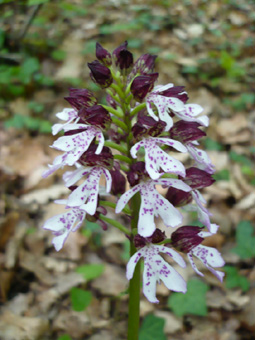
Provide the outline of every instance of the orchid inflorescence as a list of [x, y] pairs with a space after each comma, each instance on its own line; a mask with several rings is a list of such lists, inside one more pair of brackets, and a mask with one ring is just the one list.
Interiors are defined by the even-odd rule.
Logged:
[[[210, 213], [205, 207], [206, 202], [199, 190], [212, 184], [214, 168], [206, 152], [200, 149], [198, 140], [206, 134], [201, 128], [209, 125], [209, 118], [201, 114], [203, 110], [200, 105], [187, 103], [188, 97], [183, 86], [165, 85], [155, 85], [159, 74], [154, 72], [156, 55], [144, 54], [135, 63], [126, 42], [117, 48], [111, 54], [98, 43], [96, 45], [96, 60], [88, 64], [92, 80], [107, 92], [107, 105], [99, 104], [95, 95], [87, 89], [70, 89], [69, 96], [65, 98], [71, 106], [55, 115], [65, 123], [53, 125], [53, 136], [63, 130], [64, 134], [53, 143], [52, 147], [64, 153], [58, 156], [44, 173], [44, 178], [66, 165], [77, 167], [72, 171], [67, 171], [63, 176], [64, 183], [70, 190], [69, 198], [55, 202], [66, 206], [67, 212], [53, 217], [46, 221], [43, 227], [53, 232], [54, 236], [52, 243], [59, 252], [69, 234], [82, 226], [84, 220], [97, 221], [105, 231], [109, 224], [122, 230], [138, 250], [131, 257], [127, 265], [127, 279], [132, 279], [135, 267], [142, 256], [144, 258], [143, 291], [149, 301], [158, 302], [156, 295], [156, 283], [162, 281], [171, 290], [186, 293], [186, 282], [178, 272], [158, 254], [165, 253], [181, 267], [185, 268], [186, 264], [179, 252], [185, 253], [193, 268], [199, 275], [203, 276], [196, 266], [192, 256], [197, 257], [221, 282], [225, 273], [213, 269], [224, 266], [224, 262], [219, 252], [215, 249], [201, 244], [205, 237], [213, 235], [217, 232], [218, 226], [210, 222]], [[107, 207], [114, 208], [117, 214], [122, 212], [128, 215], [132, 220], [134, 212], [129, 202], [136, 195], [140, 196], [140, 204], [137, 228], [127, 228], [119, 222], [107, 217]], [[183, 217], [180, 209], [197, 212], [198, 219], [208, 231], [196, 226], [181, 226]], [[156, 228], [155, 219], [159, 215], [166, 226], [174, 228], [179, 227], [168, 239], [160, 229]], [[192, 166], [186, 170], [181, 161], [170, 154], [171, 151], [188, 153], [192, 160]], [[159, 193], [156, 186], [161, 186], [168, 189], [165, 196]], [[104, 196], [112, 194], [115, 202], [107, 202]], [[105, 187], [100, 187], [102, 174], [105, 179]]]

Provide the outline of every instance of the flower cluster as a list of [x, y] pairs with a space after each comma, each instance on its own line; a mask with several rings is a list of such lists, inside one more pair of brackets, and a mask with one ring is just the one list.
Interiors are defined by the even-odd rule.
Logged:
[[[143, 292], [150, 302], [158, 302], [156, 295], [156, 283], [161, 280], [170, 290], [186, 293], [186, 282], [178, 272], [158, 254], [164, 253], [181, 267], [185, 267], [186, 263], [177, 251], [185, 253], [193, 268], [199, 275], [203, 275], [196, 267], [193, 256], [197, 257], [220, 281], [225, 274], [213, 268], [222, 267], [224, 262], [219, 252], [215, 249], [201, 245], [203, 239], [216, 233], [219, 226], [210, 223], [210, 213], [206, 207], [206, 202], [200, 191], [214, 182], [212, 176], [214, 169], [210, 159], [205, 151], [200, 149], [198, 140], [206, 134], [201, 128], [208, 126], [209, 120], [207, 116], [201, 114], [203, 110], [200, 105], [187, 103], [189, 98], [183, 86], [165, 85], [155, 85], [159, 74], [154, 72], [156, 56], [145, 54], [135, 61], [125, 42], [114, 50], [112, 54], [97, 43], [96, 48], [96, 60], [88, 64], [92, 80], [107, 92], [107, 105], [99, 104], [98, 100], [92, 92], [86, 89], [70, 89], [69, 96], [65, 98], [71, 106], [56, 115], [65, 123], [53, 125], [53, 136], [63, 130], [63, 135], [54, 142], [52, 147], [62, 152], [43, 174], [45, 178], [57, 170], [66, 166], [75, 166], [75, 170], [67, 171], [63, 176], [64, 183], [70, 190], [69, 198], [55, 202], [64, 204], [67, 212], [53, 217], [44, 223], [44, 228], [52, 231], [54, 235], [53, 243], [57, 251], [61, 249], [70, 232], [78, 229], [85, 219], [97, 221], [105, 231], [108, 223], [125, 232], [138, 251], [131, 256], [127, 266], [127, 280], [131, 279], [139, 259], [144, 257]], [[134, 208], [125, 206], [137, 196], [140, 201], [136, 226], [129, 229], [105, 216], [107, 212], [105, 194], [113, 194], [116, 203], [112, 205], [118, 215], [122, 210], [134, 219]], [[195, 211], [199, 220], [208, 230], [195, 226], [181, 226], [183, 218], [182, 210]], [[156, 217], [161, 218], [167, 227], [178, 228], [168, 239], [156, 226]], [[188, 170], [178, 159], [171, 155], [171, 151], [190, 154], [192, 165]], [[164, 197], [158, 190], [158, 185], [168, 190]], [[128, 183], [129, 189], [125, 191]]]

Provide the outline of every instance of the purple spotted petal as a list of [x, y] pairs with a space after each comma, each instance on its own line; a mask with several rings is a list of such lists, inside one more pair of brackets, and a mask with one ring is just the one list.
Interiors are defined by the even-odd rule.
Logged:
[[138, 184], [123, 194], [119, 199], [117, 203], [115, 211], [116, 213], [120, 213], [124, 207], [125, 207], [128, 202], [140, 189], [140, 184]]
[[152, 179], [158, 179], [161, 175], [159, 171], [161, 167], [161, 169], [165, 172], [177, 174], [181, 176], [184, 176], [180, 174], [185, 174], [185, 169], [182, 163], [166, 153], [156, 144], [164, 144], [169, 145], [177, 149], [182, 152], [186, 152], [188, 150], [181, 143], [170, 139], [159, 138], [155, 138], [151, 137], [152, 138], [146, 138], [139, 142], [134, 145], [131, 149], [131, 154], [133, 158], [136, 158], [136, 154], [140, 147], [144, 147], [145, 151], [145, 161], [146, 169], [148, 173]]
[[208, 269], [210, 271], [222, 282], [224, 275], [224, 273], [216, 270], [211, 267], [223, 267], [225, 263], [218, 250], [213, 248], [200, 245], [192, 249], [191, 253], [199, 259]]
[[72, 207], [78, 207], [82, 206], [82, 207], [85, 211], [91, 215], [94, 215], [96, 211], [98, 198], [99, 188], [99, 184], [100, 178], [103, 172], [101, 167], [92, 167], [88, 175], [83, 184], [82, 184], [75, 189], [70, 195], [68, 199], [68, 205]]
[[173, 260], [178, 259], [178, 263], [181, 263], [184, 267], [185, 262], [180, 260], [181, 257], [175, 252], [163, 246], [157, 246], [150, 244], [151, 245], [145, 246], [132, 256], [127, 266], [127, 278], [130, 280], [133, 276], [135, 266], [141, 257], [144, 257], [143, 287], [144, 294], [149, 301], [153, 303], [157, 303], [158, 301], [156, 297], [156, 284], [162, 280], [168, 289], [176, 291], [186, 293], [186, 283], [179, 273], [168, 264], [159, 254], [159, 252], [163, 252], [170, 255]]
[[56, 124], [52, 126], [52, 134], [55, 135], [59, 132], [67, 125], [74, 121], [76, 118], [77, 120], [78, 115], [77, 111], [74, 110], [69, 108], [66, 108], [62, 111], [56, 114], [57, 117], [62, 120], [67, 121], [66, 123], [62, 124]]
[[44, 229], [51, 230], [55, 236], [52, 242], [56, 250], [59, 251], [62, 247], [68, 236], [71, 231], [76, 231], [82, 224], [86, 216], [85, 212], [76, 208], [75, 209], [69, 210], [69, 211], [62, 214], [57, 215], [47, 220], [43, 226]]
[[194, 146], [194, 142], [192, 143], [187, 143], [186, 146], [190, 155], [196, 162], [198, 167], [203, 170], [209, 173], [209, 174], [213, 174], [215, 171], [213, 166], [209, 157], [205, 151], [197, 148]]
[[[104, 138], [101, 130], [93, 126], [89, 126], [86, 130], [76, 134], [64, 136], [59, 138], [54, 142], [52, 147], [58, 150], [65, 151], [67, 152], [66, 164], [70, 166], [74, 164], [89, 147], [94, 138], [98, 137], [99, 142], [98, 147], [95, 153], [99, 154], [102, 150], [104, 142]], [[73, 128], [76, 124], [72, 124]]]

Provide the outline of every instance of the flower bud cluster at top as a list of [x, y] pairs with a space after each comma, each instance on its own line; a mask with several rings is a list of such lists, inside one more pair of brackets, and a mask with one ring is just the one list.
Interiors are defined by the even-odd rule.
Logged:
[[[64, 99], [72, 106], [55, 115], [64, 122], [56, 124], [52, 127], [53, 136], [63, 130], [64, 134], [53, 143], [52, 147], [62, 152], [42, 175], [46, 177], [64, 166], [75, 166], [75, 170], [67, 171], [63, 176], [64, 183], [70, 190], [70, 196], [65, 200], [59, 200], [55, 203], [65, 204], [66, 212], [53, 217], [44, 223], [44, 228], [52, 231], [54, 235], [53, 243], [57, 251], [61, 249], [70, 232], [74, 232], [82, 225], [84, 220], [97, 221], [105, 231], [109, 224], [120, 229], [127, 234], [138, 250], [130, 259], [127, 266], [127, 278], [131, 279], [137, 262], [142, 256], [144, 260], [143, 292], [150, 302], [157, 302], [155, 290], [157, 281], [162, 280], [169, 289], [186, 293], [186, 283], [179, 273], [168, 264], [158, 253], [166, 253], [183, 268], [187, 264], [176, 250], [186, 253], [191, 265], [199, 275], [203, 275], [197, 268], [193, 260], [193, 255], [201, 260], [208, 269], [221, 280], [224, 274], [213, 268], [223, 266], [224, 262], [218, 250], [200, 245], [204, 238], [217, 232], [218, 227], [210, 222], [210, 213], [205, 206], [206, 202], [199, 190], [212, 184], [214, 168], [206, 152], [200, 148], [198, 140], [206, 134], [201, 128], [209, 125], [209, 118], [201, 114], [203, 110], [199, 104], [188, 104], [188, 96], [183, 86], [175, 86], [171, 83], [166, 85], [156, 85], [158, 74], [154, 72], [156, 56], [148, 54], [143, 55], [135, 61], [125, 42], [110, 53], [97, 42], [96, 49], [96, 61], [88, 63], [91, 79], [106, 92], [107, 105], [100, 104], [94, 94], [86, 89], [70, 89], [69, 96]], [[122, 211], [132, 217], [134, 213], [127, 204], [135, 194], [140, 196], [140, 205], [137, 228], [131, 230], [120, 223], [107, 217], [107, 207], [114, 208], [117, 214]], [[183, 218], [181, 210], [196, 211], [198, 219], [208, 232], [197, 226], [181, 226]], [[159, 216], [167, 227], [179, 228], [172, 233], [171, 239], [167, 239], [163, 232], [156, 228], [155, 219]], [[191, 157], [192, 166], [188, 169], [176, 158], [176, 152], [187, 153]], [[156, 184], [168, 189], [165, 197], [157, 191]], [[116, 203], [105, 201], [104, 196], [112, 194], [115, 198]], [[105, 187], [100, 186], [102, 174], [105, 178]], [[126, 190], [128, 184], [130, 188]]]

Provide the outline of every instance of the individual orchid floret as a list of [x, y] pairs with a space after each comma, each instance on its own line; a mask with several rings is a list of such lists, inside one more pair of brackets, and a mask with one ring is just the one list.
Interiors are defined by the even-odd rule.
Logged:
[[222, 282], [224, 276], [224, 272], [218, 271], [211, 267], [222, 267], [225, 263], [219, 252], [214, 248], [201, 245], [201, 243], [205, 237], [211, 236], [217, 232], [218, 226], [212, 223], [211, 228], [211, 232], [203, 232], [203, 228], [191, 226], [184, 226], [178, 229], [171, 235], [172, 245], [177, 249], [183, 252], [187, 253], [187, 256], [191, 264], [193, 269], [197, 272], [198, 275], [205, 276], [197, 268], [195, 264], [193, 259], [193, 255], [199, 259], [208, 269], [210, 271]]
[[67, 172], [63, 177], [66, 186], [69, 187], [73, 185], [78, 181], [84, 176], [87, 176], [84, 182], [74, 190], [72, 192], [69, 196], [67, 204], [71, 207], [78, 207], [81, 209], [86, 211], [89, 215], [94, 215], [96, 211], [98, 202], [99, 186], [99, 182], [102, 174], [106, 179], [106, 192], [109, 193], [111, 189], [112, 179], [109, 170], [99, 166], [95, 166], [88, 168], [80, 167], [76, 170], [72, 172]]
[[[44, 223], [43, 228], [47, 230], [52, 230], [54, 237], [52, 242], [56, 250], [57, 251], [61, 250], [67, 238], [71, 231], [74, 232], [81, 227], [86, 216], [86, 211], [82, 210], [77, 207], [73, 207], [66, 212], [57, 215], [49, 219]], [[58, 200], [54, 203], [63, 204], [67, 205], [67, 200]], [[67, 209], [71, 207], [66, 206]]]
[[95, 126], [102, 129], [107, 129], [110, 125], [111, 121], [111, 117], [108, 111], [100, 105], [95, 105], [88, 108], [83, 107], [85, 108], [80, 109], [78, 113], [79, 119], [79, 123], [82, 123]]
[[[59, 138], [53, 143], [52, 147], [58, 150], [65, 151], [66, 153], [65, 164], [71, 166], [75, 164], [79, 159], [83, 153], [87, 150], [94, 139], [97, 138], [98, 142], [97, 149], [95, 150], [95, 154], [99, 154], [102, 150], [104, 145], [104, 137], [102, 131], [98, 128], [94, 126], [90, 126], [82, 124], [72, 124], [64, 126], [64, 130], [67, 131], [67, 135], [63, 136]], [[73, 131], [76, 134], [72, 134]]]
[[113, 168], [110, 171], [110, 172], [112, 179], [111, 193], [116, 196], [125, 192], [126, 184], [126, 180], [125, 176], [121, 173], [119, 163], [115, 161], [114, 164]]
[[159, 302], [156, 296], [156, 284], [162, 281], [168, 289], [173, 291], [185, 293], [187, 290], [185, 281], [181, 275], [167, 262], [158, 254], [160, 253], [164, 253], [168, 255], [177, 263], [183, 268], [186, 267], [186, 264], [182, 257], [175, 251], [167, 247], [160, 245], [149, 244], [138, 250], [130, 259], [127, 265], [127, 269], [126, 274], [128, 280], [132, 279], [136, 265], [142, 256], [144, 259], [143, 284], [143, 292], [145, 296], [150, 302], [155, 303]]
[[86, 89], [82, 89], [70, 88], [69, 91], [69, 96], [64, 98], [66, 100], [71, 104], [74, 109], [78, 111], [82, 108], [84, 107], [88, 108], [89, 107], [97, 104], [97, 100], [93, 93], [90, 91]]
[[166, 123], [160, 120], [159, 121], [155, 121], [154, 119], [149, 116], [143, 115], [138, 115], [138, 119], [136, 123], [133, 125], [132, 130], [133, 135], [134, 139], [138, 140], [143, 138], [147, 136], [156, 137], [161, 134], [164, 130], [166, 125]]
[[112, 65], [112, 58], [110, 53], [105, 49], [97, 42], [96, 45], [96, 56], [99, 61], [104, 65], [108, 67]]
[[137, 76], [133, 81], [130, 88], [131, 92], [132, 93], [135, 100], [139, 102], [142, 102], [143, 100], [149, 92], [153, 89], [155, 81], [156, 81], [158, 77], [158, 73], [151, 73], [153, 74], [143, 75]]
[[180, 175], [184, 177], [185, 175], [185, 168], [181, 162], [175, 159], [171, 156], [162, 150], [157, 144], [162, 144], [170, 146], [181, 152], [185, 152], [187, 151], [186, 147], [179, 142], [168, 138], [162, 138], [150, 137], [144, 139], [136, 144], [131, 148], [130, 152], [133, 158], [137, 158], [136, 154], [138, 150], [143, 146], [145, 150], [145, 159], [146, 169], [148, 173], [152, 179], [158, 179], [162, 173], [159, 172], [160, 168], [167, 173], [171, 173]]
[[[180, 92], [178, 95], [173, 84], [167, 84], [169, 85], [155, 87], [153, 91], [148, 94], [146, 98], [146, 104], [148, 112], [152, 118], [156, 120], [160, 119], [166, 122], [166, 131], [170, 129], [173, 125], [173, 119], [169, 113], [172, 113], [179, 118], [186, 121], [198, 122], [200, 124], [204, 126], [208, 126], [209, 121], [207, 116], [203, 116], [196, 118], [203, 110], [201, 106], [197, 104], [184, 104], [183, 100], [186, 101], [186, 96], [185, 92]], [[158, 117], [154, 111], [155, 106], [158, 112]], [[173, 94], [170, 93], [172, 88]]]
[[117, 203], [116, 208], [116, 213], [120, 213], [130, 199], [138, 192], [140, 193], [141, 197], [141, 204], [139, 213], [138, 228], [138, 233], [144, 237], [148, 237], [152, 235], [155, 230], [155, 226], [154, 217], [160, 216], [167, 227], [174, 227], [179, 226], [182, 222], [182, 215], [169, 201], [159, 194], [154, 185], [172, 186], [181, 190], [190, 192], [191, 188], [180, 180], [167, 178], [163, 179], [153, 180], [149, 180], [145, 182], [141, 182], [129, 190], [121, 196]]
[[110, 86], [112, 84], [113, 80], [113, 78], [111, 72], [108, 67], [107, 67], [103, 65], [98, 61], [97, 60], [87, 64], [91, 71], [91, 79], [102, 88], [106, 88]]

